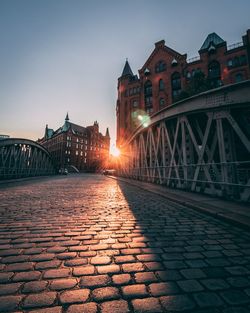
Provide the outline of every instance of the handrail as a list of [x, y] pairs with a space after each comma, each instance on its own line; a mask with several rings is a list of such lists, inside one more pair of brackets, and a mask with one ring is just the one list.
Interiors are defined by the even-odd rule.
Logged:
[[232, 50], [243, 46], [244, 45], [243, 42], [237, 42], [239, 43], [229, 44], [231, 45], [227, 46], [227, 50]]

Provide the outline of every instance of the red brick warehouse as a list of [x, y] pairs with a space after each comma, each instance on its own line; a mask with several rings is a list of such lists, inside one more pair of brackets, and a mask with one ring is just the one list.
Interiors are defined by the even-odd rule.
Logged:
[[155, 43], [155, 48], [143, 66], [139, 71], [139, 75], [134, 75], [127, 60], [121, 76], [118, 80], [118, 96], [116, 109], [117, 119], [117, 146], [120, 147], [129, 137], [132, 132], [139, 125], [138, 115], [140, 112], [148, 114], [149, 116], [170, 105], [186, 97], [194, 94], [188, 93], [191, 85], [197, 84], [197, 79], [203, 82], [205, 88], [196, 89], [196, 93], [221, 86], [239, 82], [250, 78], [250, 28], [242, 38], [242, 42], [233, 45], [227, 46], [227, 42], [215, 33], [209, 34], [199, 50], [199, 56], [191, 59], [187, 59], [187, 54], [182, 54], [165, 45], [164, 40]]
[[99, 125], [96, 120], [93, 125], [85, 127], [70, 122], [67, 114], [64, 124], [55, 131], [46, 125], [44, 137], [37, 141], [41, 144], [49, 151], [55, 164], [58, 168], [72, 170], [76, 169], [80, 171], [94, 171], [106, 168], [109, 156], [110, 142], [110, 137], [108, 128], [107, 127], [105, 136], [99, 132]]

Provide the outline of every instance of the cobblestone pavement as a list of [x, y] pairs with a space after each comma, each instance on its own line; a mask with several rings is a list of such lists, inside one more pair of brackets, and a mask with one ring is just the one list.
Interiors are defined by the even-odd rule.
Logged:
[[70, 176], [66, 177], [40, 179], [21, 183], [15, 183], [6, 188], [0, 188], [0, 312], [73, 313], [83, 312], [88, 313], [100, 312], [105, 313], [146, 312], [242, 313], [250, 312], [250, 233], [200, 213], [173, 203], [161, 197], [124, 183], [103, 176], [93, 175]]

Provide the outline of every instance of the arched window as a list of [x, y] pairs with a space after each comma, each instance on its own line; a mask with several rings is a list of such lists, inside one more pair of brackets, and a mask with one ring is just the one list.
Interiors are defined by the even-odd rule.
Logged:
[[152, 84], [150, 80], [147, 80], [144, 86], [144, 90], [145, 104], [145, 108], [147, 112], [151, 112], [153, 110], [151, 110], [153, 105], [152, 96]]
[[172, 74], [171, 78], [172, 92], [172, 96], [175, 101], [176, 99], [180, 94], [181, 92], [181, 78], [180, 73], [176, 72]]
[[159, 63], [158, 61], [155, 67], [155, 72], [158, 73], [166, 70], [166, 63], [164, 61], [160, 60]]
[[237, 82], [235, 83], [240, 82], [244, 80], [243, 74], [241, 73], [237, 73], [235, 76], [235, 82]]
[[208, 77], [210, 81], [211, 87], [214, 88], [221, 86], [221, 80], [220, 63], [217, 61], [212, 61], [208, 66]]
[[163, 91], [165, 89], [165, 85], [163, 80], [161, 78], [159, 81], [159, 91]]

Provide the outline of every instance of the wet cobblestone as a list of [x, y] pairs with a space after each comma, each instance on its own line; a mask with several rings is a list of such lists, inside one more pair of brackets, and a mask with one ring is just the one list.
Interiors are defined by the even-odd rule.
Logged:
[[193, 210], [171, 202], [161, 197], [125, 183], [103, 176], [87, 174], [31, 180], [0, 187], [0, 312], [74, 313], [83, 312], [109, 313], [142, 312], [187, 312], [191, 313], [208, 312], [220, 313], [241, 312], [250, 312], [250, 236], [249, 232]]

